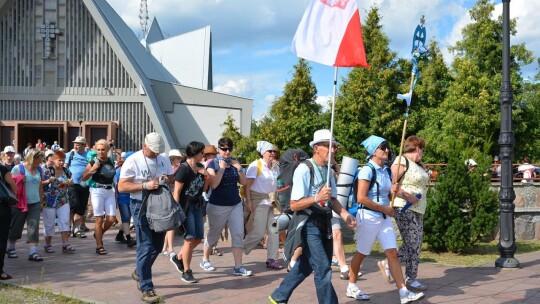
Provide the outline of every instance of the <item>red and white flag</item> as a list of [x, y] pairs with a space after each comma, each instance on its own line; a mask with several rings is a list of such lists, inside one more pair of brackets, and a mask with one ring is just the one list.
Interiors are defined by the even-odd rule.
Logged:
[[359, 11], [358, 12], [357, 0], [312, 0], [303, 17], [300, 23], [292, 43], [291, 51], [299, 57], [330, 66], [345, 67], [352, 67], [356, 66], [369, 67], [367, 61], [363, 42]]

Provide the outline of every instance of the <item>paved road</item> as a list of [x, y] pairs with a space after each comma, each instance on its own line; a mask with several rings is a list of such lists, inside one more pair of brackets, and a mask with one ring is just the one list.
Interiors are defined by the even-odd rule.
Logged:
[[[62, 254], [59, 245], [60, 236], [55, 236], [53, 240], [57, 253], [44, 255], [45, 259], [42, 263], [28, 261], [22, 246], [18, 247], [19, 259], [6, 259], [5, 270], [13, 276], [11, 283], [23, 286], [38, 287], [82, 299], [94, 303], [141, 303], [140, 293], [130, 275], [134, 268], [135, 251], [115, 242], [114, 238], [118, 228], [115, 227], [105, 235], [105, 247], [110, 254], [103, 256], [95, 255], [95, 243], [90, 232], [87, 239], [73, 239], [72, 244], [78, 249], [74, 255]], [[201, 282], [194, 284], [188, 284], [180, 281], [180, 275], [164, 256], [159, 257], [153, 268], [154, 282], [158, 294], [166, 297], [166, 303], [210, 303], [214, 304], [249, 303], [268, 303], [267, 297], [286, 274], [286, 270], [270, 270], [265, 267], [266, 253], [264, 249], [257, 249], [244, 259], [245, 266], [254, 272], [253, 277], [237, 277], [232, 275], [232, 256], [229, 244], [226, 242], [220, 246], [225, 253], [222, 257], [211, 256], [211, 260], [216, 268], [215, 272], [204, 272], [198, 265], [201, 259], [202, 251], [200, 245], [194, 255], [193, 265], [194, 275]], [[430, 288], [426, 293], [426, 297], [417, 303], [540, 303], [540, 252], [531, 254], [517, 255], [522, 268], [513, 270], [495, 268], [492, 263], [478, 267], [451, 267], [429, 263], [420, 264], [419, 280], [428, 284]], [[374, 259], [366, 258], [362, 270], [364, 274], [359, 281], [362, 290], [371, 296], [371, 303], [399, 303], [398, 293], [394, 285], [386, 283], [380, 275]], [[295, 291], [289, 303], [300, 304], [317, 303], [313, 279], [312, 275]], [[358, 302], [345, 296], [347, 282], [339, 279], [339, 273], [335, 271], [333, 281], [341, 303], [355, 303]], [[182, 239], [175, 238], [176, 250]]]

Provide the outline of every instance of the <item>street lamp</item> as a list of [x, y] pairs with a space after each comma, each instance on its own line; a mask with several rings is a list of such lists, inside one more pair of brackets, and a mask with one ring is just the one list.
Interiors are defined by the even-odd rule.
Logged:
[[506, 268], [519, 268], [519, 261], [513, 256], [517, 248], [515, 242], [515, 236], [514, 205], [515, 193], [513, 187], [512, 162], [514, 151], [515, 138], [512, 129], [512, 111], [513, 97], [512, 88], [510, 80], [510, 41], [509, 37], [510, 33], [509, 6], [510, 0], [502, 0], [503, 4], [503, 30], [502, 35], [503, 39], [502, 64], [502, 82], [499, 99], [501, 107], [501, 126], [499, 139], [501, 164], [501, 185], [499, 193], [500, 209], [500, 234], [498, 248], [500, 256], [495, 262], [495, 267]]
[[78, 117], [79, 127], [79, 136], [82, 136], [82, 124], [85, 119], [85, 114], [83, 112], [79, 112], [77, 116]]

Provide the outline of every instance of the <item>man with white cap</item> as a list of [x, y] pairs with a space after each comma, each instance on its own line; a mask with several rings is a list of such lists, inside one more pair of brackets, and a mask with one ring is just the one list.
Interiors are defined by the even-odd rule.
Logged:
[[1, 160], [2, 164], [11, 171], [15, 165], [14, 161], [15, 151], [14, 147], [12, 146], [6, 146], [4, 149], [4, 154], [2, 159]]
[[295, 288], [314, 271], [315, 273], [315, 281], [317, 296], [319, 303], [338, 304], [338, 299], [331, 281], [332, 233], [331, 224], [332, 210], [341, 216], [346, 222], [350, 229], [356, 226], [356, 219], [344, 209], [336, 199], [337, 193], [334, 175], [330, 173], [330, 181], [328, 186], [327, 175], [330, 149], [336, 150], [338, 143], [333, 140], [329, 129], [316, 130], [310, 145], [313, 149], [313, 157], [297, 166], [294, 172], [290, 207], [295, 214], [292, 220], [296, 225], [297, 229], [288, 235], [287, 242], [290, 246], [286, 244], [284, 254], [289, 258], [297, 246], [302, 246], [303, 253], [279, 286], [269, 297], [271, 303], [287, 303]]
[[121, 169], [118, 187], [118, 191], [124, 193], [130, 193], [131, 202], [130, 207], [133, 217], [136, 234], [137, 245], [136, 254], [136, 269], [132, 274], [132, 278], [137, 281], [137, 286], [142, 292], [142, 300], [148, 303], [152, 303], [157, 301], [159, 297], [154, 290], [154, 285], [152, 281], [152, 265], [159, 254], [163, 245], [165, 237], [165, 232], [156, 232], [150, 229], [146, 217], [139, 215], [142, 206], [143, 194], [143, 190], [153, 190], [158, 188], [160, 178], [165, 177], [167, 184], [173, 183], [173, 169], [169, 160], [166, 155], [162, 155], [165, 149], [165, 144], [160, 134], [154, 132], [146, 135], [142, 149], [135, 153], [125, 161]]
[[88, 163], [87, 156], [85, 149], [87, 142], [85, 138], [81, 136], [77, 136], [73, 143], [73, 148], [66, 156], [66, 162], [65, 166], [72, 174], [73, 183], [69, 185], [68, 193], [70, 204], [70, 212], [72, 227], [73, 237], [86, 238], [86, 235], [84, 229], [86, 218], [86, 212], [89, 199], [89, 189], [84, 181], [82, 181], [82, 176]]

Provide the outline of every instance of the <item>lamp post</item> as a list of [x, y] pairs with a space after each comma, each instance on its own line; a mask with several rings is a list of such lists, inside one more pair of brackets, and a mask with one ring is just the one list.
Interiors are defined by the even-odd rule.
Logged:
[[82, 124], [85, 119], [85, 114], [83, 112], [79, 112], [77, 116], [78, 117], [79, 127], [79, 136], [82, 136]]
[[515, 194], [513, 187], [512, 162], [514, 151], [515, 138], [512, 129], [512, 111], [513, 97], [512, 88], [510, 80], [510, 31], [509, 8], [510, 0], [502, 0], [503, 4], [503, 27], [502, 38], [503, 43], [502, 60], [502, 82], [499, 99], [501, 107], [501, 126], [499, 139], [501, 164], [501, 185], [499, 193], [500, 209], [500, 234], [498, 248], [500, 256], [495, 262], [495, 267], [506, 268], [515, 268], [519, 267], [519, 261], [513, 256], [517, 248], [515, 242], [514, 202]]

